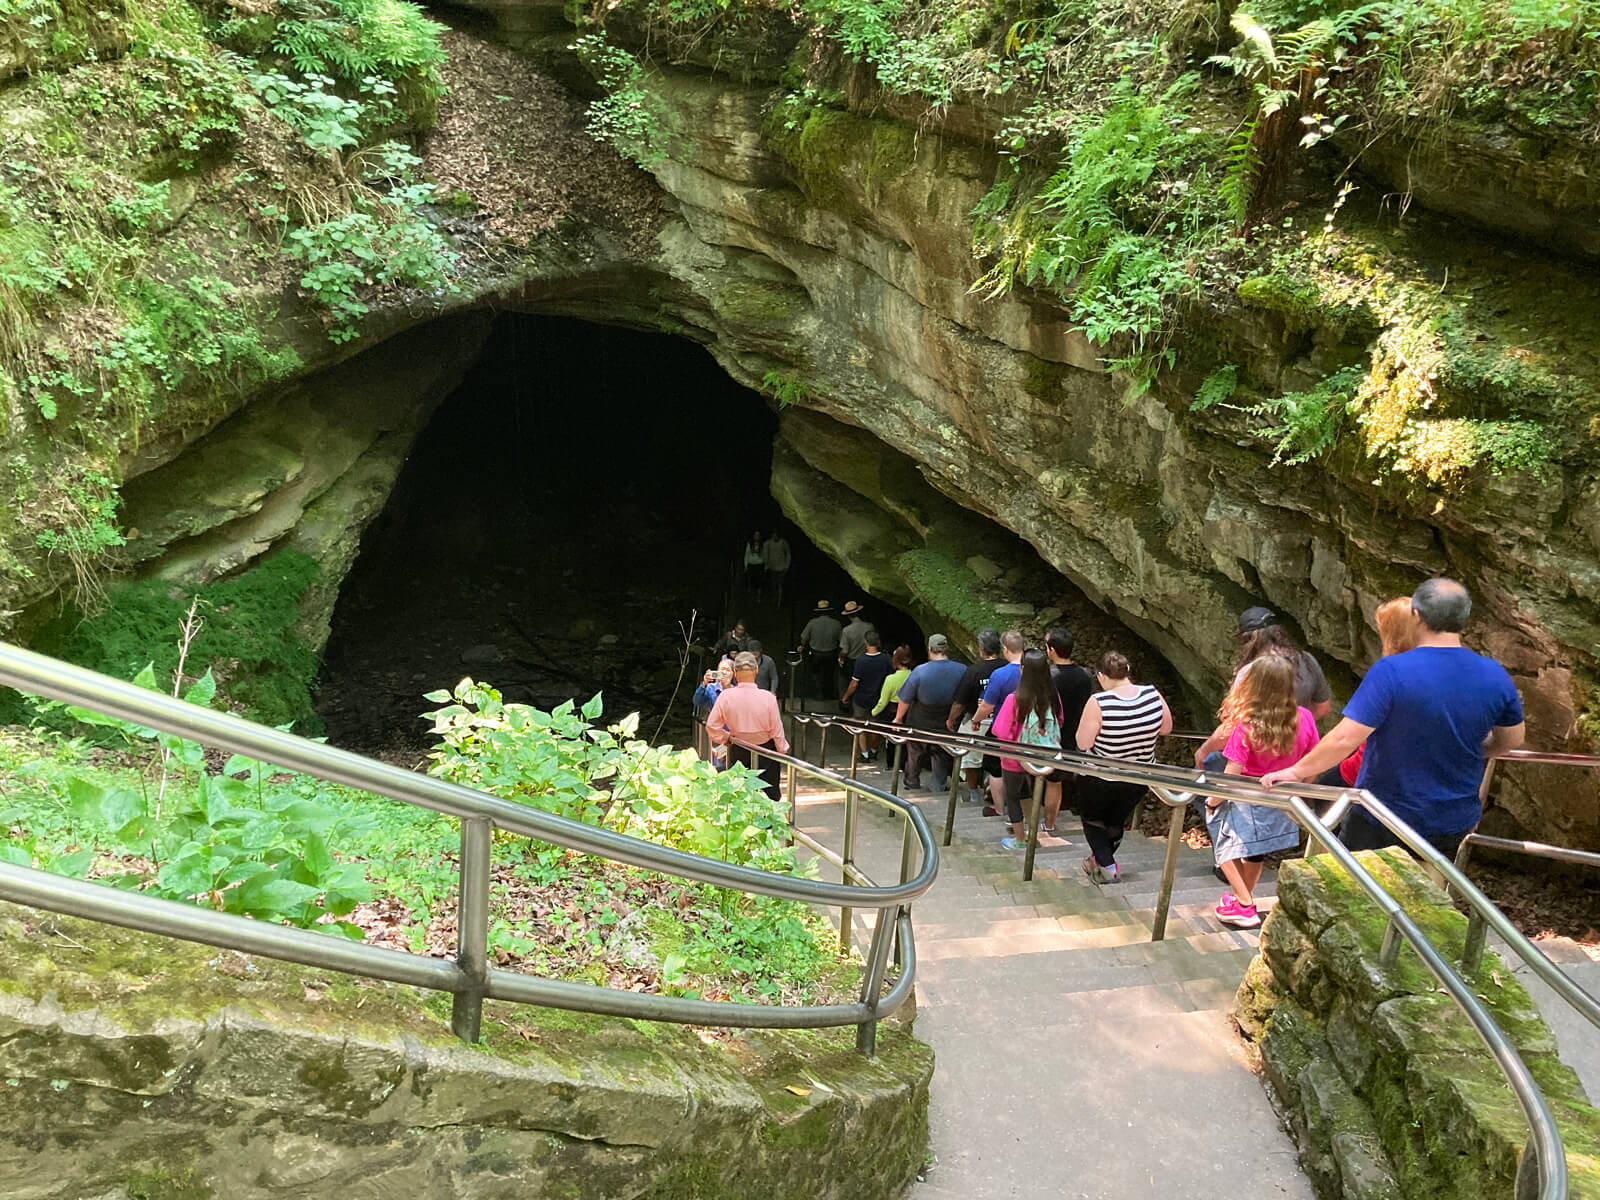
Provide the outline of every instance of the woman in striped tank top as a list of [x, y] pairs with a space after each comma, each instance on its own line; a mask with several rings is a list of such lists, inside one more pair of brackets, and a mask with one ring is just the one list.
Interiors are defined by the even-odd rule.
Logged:
[[[1076, 735], [1077, 748], [1092, 755], [1138, 762], [1153, 762], [1156, 739], [1170, 732], [1174, 721], [1166, 701], [1154, 686], [1132, 684], [1127, 657], [1114, 651], [1104, 654], [1096, 676], [1102, 690], [1087, 701]], [[1096, 883], [1116, 882], [1121, 876], [1115, 857], [1128, 821], [1146, 791], [1144, 785], [1104, 780], [1085, 774], [1075, 789], [1085, 834], [1092, 853], [1083, 863], [1083, 871]]]

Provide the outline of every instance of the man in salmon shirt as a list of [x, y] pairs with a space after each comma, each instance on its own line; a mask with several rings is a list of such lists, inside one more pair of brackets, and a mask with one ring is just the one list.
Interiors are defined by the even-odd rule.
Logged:
[[[760, 666], [755, 656], [748, 652], [740, 652], [733, 659], [735, 686], [723, 690], [718, 696], [707, 718], [706, 727], [713, 746], [726, 746], [729, 760], [751, 766], [752, 752], [742, 746], [730, 744], [733, 737], [761, 749], [788, 753], [789, 743], [783, 730], [778, 702], [773, 694], [758, 687], [755, 682]], [[760, 771], [765, 789], [774, 801], [781, 799], [781, 765], [772, 759], [763, 759]]]

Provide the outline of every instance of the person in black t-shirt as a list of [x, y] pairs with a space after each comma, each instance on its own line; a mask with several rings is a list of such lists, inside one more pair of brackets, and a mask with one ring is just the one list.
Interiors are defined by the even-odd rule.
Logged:
[[[891, 657], [881, 651], [881, 637], [874, 628], [864, 636], [864, 652], [853, 659], [852, 678], [841, 700], [850, 705], [852, 715], [860, 719], [870, 719], [872, 709], [881, 694], [883, 683], [893, 669]], [[881, 737], [873, 734], [863, 734], [863, 751], [858, 755], [861, 762], [876, 762]]]
[[[1076, 639], [1069, 630], [1058, 626], [1047, 631], [1045, 642], [1051, 675], [1062, 707], [1062, 748], [1070, 752], [1077, 750], [1075, 736], [1085, 705], [1098, 686], [1089, 670], [1071, 661]], [[1051, 775], [1053, 786], [1047, 787], [1044, 824], [1053, 834], [1065, 784], [1072, 778], [1069, 772], [1057, 770]]]
[[[984, 628], [978, 632], [979, 658], [968, 667], [957, 689], [946, 726], [952, 733], [960, 730], [963, 716], [974, 712], [989, 684], [990, 675], [1007, 662], [1001, 653], [1000, 632], [992, 628]], [[964, 769], [967, 792], [966, 799], [973, 799], [979, 791], [983, 771], [990, 775], [991, 807], [998, 809], [1003, 805], [1003, 795], [1000, 791], [1002, 774], [998, 755], [980, 755], [974, 752], [963, 756], [960, 764]], [[978, 730], [971, 729], [969, 716], [967, 732], [987, 733], [988, 723]]]

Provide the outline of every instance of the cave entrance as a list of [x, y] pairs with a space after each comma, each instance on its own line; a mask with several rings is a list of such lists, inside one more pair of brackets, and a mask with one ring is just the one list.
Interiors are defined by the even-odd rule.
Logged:
[[[921, 637], [912, 617], [862, 594], [847, 574], [780, 514], [768, 491], [777, 418], [760, 396], [730, 379], [704, 348], [684, 339], [564, 318], [511, 313], [500, 315], [478, 359], [420, 433], [380, 515], [366, 531], [335, 608], [317, 703], [333, 744], [368, 752], [408, 754], [428, 746], [424, 692], [451, 687], [466, 675], [498, 687], [507, 700], [545, 707], [603, 692], [608, 720], [639, 710], [646, 737], [666, 714], [662, 737], [687, 741], [692, 677], [669, 710], [690, 612], [698, 611], [695, 642], [709, 647], [727, 619], [741, 618], [781, 666], [817, 599], [864, 599], [889, 646]], [[782, 529], [795, 557], [782, 605], [750, 594], [734, 564], [753, 529]]]

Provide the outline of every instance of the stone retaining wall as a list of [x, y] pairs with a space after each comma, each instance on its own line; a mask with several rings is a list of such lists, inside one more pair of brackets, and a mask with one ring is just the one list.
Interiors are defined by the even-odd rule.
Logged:
[[448, 1034], [448, 999], [0, 905], [0, 1195], [10, 1200], [250, 1200], [261, 1197], [396, 1200], [403, 1197], [700, 1200], [891, 1200], [901, 1195], [925, 1160], [931, 1050], [905, 1030], [882, 1028], [877, 1060], [855, 1054], [852, 1030], [712, 1036], [674, 1027], [490, 1004], [483, 1046], [465, 1047]]
[[[1284, 862], [1278, 881], [1279, 903], [1262, 929], [1261, 949], [1239, 990], [1236, 1018], [1244, 1035], [1259, 1046], [1266, 1079], [1301, 1149], [1302, 1160], [1324, 1200], [1386, 1200], [1390, 1198], [1505, 1197], [1531, 1195], [1531, 1162], [1522, 1164], [1528, 1131], [1521, 1109], [1499, 1070], [1465, 1018], [1408, 946], [1390, 971], [1378, 962], [1385, 922], [1379, 910], [1330, 856]], [[1551, 1104], [1566, 1144], [1573, 1199], [1600, 1197], [1600, 1113], [1589, 1103], [1574, 1072], [1558, 1059], [1555, 1041], [1525, 989], [1495, 954], [1486, 951], [1482, 967], [1468, 980], [1515, 1043]], [[1452, 963], [1460, 960], [1467, 922], [1418, 864], [1398, 850], [1357, 855]]]

